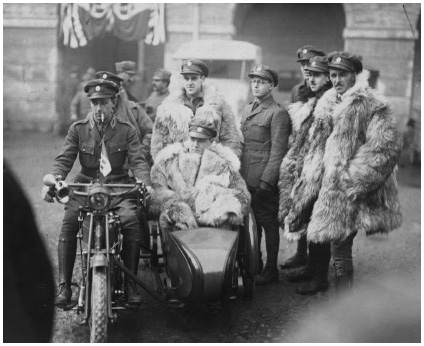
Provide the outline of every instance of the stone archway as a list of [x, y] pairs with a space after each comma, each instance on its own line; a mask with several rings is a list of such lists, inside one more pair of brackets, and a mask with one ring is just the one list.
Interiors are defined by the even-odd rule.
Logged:
[[247, 41], [261, 46], [263, 51], [263, 62], [279, 71], [281, 83], [278, 91], [274, 95], [279, 102], [287, 103], [290, 90], [302, 78], [296, 56], [297, 49], [305, 44], [314, 45], [327, 52], [344, 49], [343, 31], [346, 25], [345, 11], [342, 4], [238, 4], [234, 10], [233, 22], [236, 32], [233, 39]]

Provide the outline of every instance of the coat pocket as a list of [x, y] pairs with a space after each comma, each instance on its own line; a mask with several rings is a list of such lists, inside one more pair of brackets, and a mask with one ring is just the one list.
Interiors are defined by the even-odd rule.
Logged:
[[110, 146], [110, 154], [112, 155], [117, 153], [119, 154], [124, 153], [125, 155], [128, 150], [128, 142], [124, 141], [126, 142], [111, 143]]
[[262, 143], [270, 140], [270, 128], [269, 124], [263, 123], [253, 123], [251, 126], [250, 138], [249, 139], [253, 141], [260, 142]]
[[248, 186], [256, 188], [259, 184], [263, 173], [267, 164], [268, 160], [268, 157], [251, 157], [250, 162], [249, 169], [247, 177], [246, 182]]
[[83, 154], [87, 154], [94, 155], [94, 146], [87, 143], [81, 143], [80, 146], [80, 152]]

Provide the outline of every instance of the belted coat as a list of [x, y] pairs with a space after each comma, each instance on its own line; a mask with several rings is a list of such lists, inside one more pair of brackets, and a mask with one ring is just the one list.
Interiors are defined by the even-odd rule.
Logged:
[[153, 128], [151, 147], [151, 153], [154, 161], [160, 151], [168, 145], [173, 143], [185, 141], [188, 137], [189, 123], [194, 117], [205, 117], [214, 123], [217, 130], [217, 141], [223, 145], [230, 148], [239, 156], [241, 151], [242, 138], [238, 124], [236, 124], [234, 115], [229, 104], [225, 101], [224, 97], [217, 92], [214, 86], [205, 82], [202, 87], [202, 97], [198, 100], [194, 109], [192, 109], [183, 85], [183, 80], [180, 76], [175, 80], [171, 80], [170, 89], [170, 94], [162, 103], [158, 108]]
[[247, 105], [242, 116], [241, 124], [241, 128], [244, 139], [241, 161], [241, 174], [246, 181], [248, 187], [254, 189], [258, 187], [260, 180], [276, 188], [279, 175], [279, 168], [283, 158], [288, 150], [288, 140], [291, 130], [290, 119], [286, 109], [278, 104], [271, 95], [261, 103], [253, 110], [253, 102]]
[[[75, 179], [76, 182], [87, 183], [95, 180], [99, 176], [102, 138], [92, 117], [78, 121], [71, 125], [60, 153], [55, 159], [52, 167], [49, 172], [54, 175], [61, 175], [64, 180], [71, 170], [78, 155], [81, 166], [81, 172], [78, 173]], [[125, 182], [128, 178], [128, 173], [124, 168], [127, 158], [131, 170], [135, 177], [139, 178], [147, 185], [151, 185], [150, 176], [150, 168], [143, 154], [140, 142], [135, 129], [132, 125], [119, 119], [114, 117], [109, 125], [106, 129], [104, 136], [104, 141], [112, 171], [106, 178], [99, 180], [102, 182]]]
[[150, 213], [153, 218], [157, 218], [162, 212], [167, 211], [168, 215], [179, 229], [193, 228], [199, 226], [218, 226], [230, 220], [231, 225], [240, 225], [243, 221], [243, 217], [247, 214], [250, 203], [250, 196], [245, 183], [239, 173], [240, 161], [230, 149], [214, 142], [202, 155], [190, 153], [184, 143], [175, 143], [163, 149], [158, 155], [152, 168], [151, 174], [154, 191], [151, 200]]
[[402, 140], [393, 117], [392, 109], [384, 98], [368, 86], [369, 71], [364, 71], [356, 76], [355, 84], [342, 95], [340, 101], [334, 88], [327, 91], [318, 102], [315, 109], [315, 121], [309, 132], [311, 144], [309, 151], [305, 158], [302, 172], [292, 191], [293, 205], [284, 222], [288, 231], [299, 231], [298, 226], [303, 223], [302, 214], [315, 200], [311, 217], [306, 230], [308, 240], [315, 242], [326, 242], [345, 238], [355, 232], [363, 232], [367, 235], [377, 233], [386, 233], [400, 226], [402, 219], [398, 196], [396, 176], [397, 164], [402, 147]]

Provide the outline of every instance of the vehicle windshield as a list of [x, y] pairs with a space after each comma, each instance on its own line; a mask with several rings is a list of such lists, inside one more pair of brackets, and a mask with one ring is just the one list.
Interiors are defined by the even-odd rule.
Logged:
[[204, 60], [209, 69], [209, 76], [213, 78], [222, 79], [247, 79], [247, 73], [253, 65], [253, 61], [221, 60]]

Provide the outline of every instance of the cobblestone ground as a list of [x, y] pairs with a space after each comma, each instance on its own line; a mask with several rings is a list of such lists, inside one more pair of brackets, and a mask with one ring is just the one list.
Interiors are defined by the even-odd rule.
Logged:
[[[354, 293], [348, 296], [336, 296], [332, 268], [329, 275], [331, 285], [328, 291], [314, 296], [300, 296], [295, 293], [296, 284], [287, 281], [284, 271], [280, 271], [280, 279], [278, 283], [256, 288], [254, 301], [238, 300], [220, 304], [172, 307], [160, 303], [144, 294], [144, 302], [139, 310], [127, 310], [121, 313], [118, 323], [110, 328], [109, 342], [358, 342], [420, 342], [420, 336], [421, 222], [421, 195], [420, 170], [401, 165], [398, 176], [400, 197], [404, 218], [401, 228], [386, 236], [366, 237], [358, 234], [354, 244], [355, 288]], [[63, 139], [52, 134], [28, 133], [5, 133], [4, 135], [4, 158], [17, 175], [23, 185], [32, 204], [40, 230], [50, 254], [57, 276], [56, 247], [64, 209], [58, 204], [50, 205], [39, 200], [43, 177], [61, 146]], [[57, 309], [52, 342], [87, 342], [89, 333], [87, 327], [78, 326], [79, 317], [72, 312], [66, 313]], [[289, 243], [282, 237], [279, 258], [280, 263], [294, 253], [295, 245]], [[70, 176], [74, 176], [78, 163]]]

